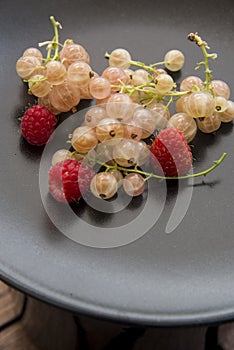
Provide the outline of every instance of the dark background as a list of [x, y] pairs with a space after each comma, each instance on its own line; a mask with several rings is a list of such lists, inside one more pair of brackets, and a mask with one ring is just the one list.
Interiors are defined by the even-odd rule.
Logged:
[[0, 277], [31, 295], [73, 311], [128, 322], [150, 325], [200, 324], [205, 322], [220, 321], [234, 317], [234, 267], [233, 204], [234, 188], [233, 145], [232, 124], [225, 125], [213, 135], [198, 135], [194, 143], [195, 171], [206, 168], [225, 151], [228, 155], [224, 163], [205, 180], [206, 185], [202, 185], [202, 179], [197, 179], [189, 209], [183, 221], [171, 235], [165, 235], [165, 228], [175, 200], [173, 188], [169, 191], [167, 204], [159, 221], [143, 238], [129, 245], [120, 248], [103, 250], [81, 246], [65, 238], [53, 225], [45, 212], [40, 197], [38, 181], [39, 164], [42, 150], [31, 147], [21, 138], [17, 117], [21, 116], [26, 105], [34, 100], [26, 93], [25, 87], [15, 72], [15, 63], [26, 48], [51, 38], [53, 32], [48, 17], [52, 15], [63, 24], [60, 41], [70, 38], [82, 44], [90, 54], [92, 67], [100, 74], [107, 65], [103, 54], [117, 47], [127, 48], [135, 59], [149, 63], [160, 60], [166, 51], [173, 48], [181, 49], [185, 53], [186, 62], [181, 74], [176, 75], [177, 83], [192, 73], [196, 62], [201, 60], [200, 51], [185, 38], [189, 32], [198, 31], [208, 41], [212, 52], [219, 53], [219, 59], [213, 66], [215, 78], [225, 80], [234, 92], [233, 44], [234, 12], [232, 1], [169, 1], [165, 2], [151, 1], [142, 2], [108, 1], [39, 1], [10, 1], [0, 2], [0, 86], [1, 112], [0, 145], [1, 158], [0, 173]]

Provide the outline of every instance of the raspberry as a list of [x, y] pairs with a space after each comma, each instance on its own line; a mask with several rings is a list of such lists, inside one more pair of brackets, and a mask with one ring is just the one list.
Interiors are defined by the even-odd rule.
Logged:
[[69, 203], [80, 198], [82, 194], [86, 192], [89, 187], [91, 180], [95, 174], [93, 170], [86, 165], [79, 162], [75, 160], [68, 160], [70, 159], [57, 163], [50, 168], [49, 175], [49, 190], [51, 194], [57, 201], [65, 203]]
[[166, 128], [159, 133], [157, 137], [154, 141], [151, 147], [152, 156], [151, 157], [151, 163], [153, 167], [156, 172], [161, 174], [163, 170], [165, 176], [170, 177], [175, 177], [185, 175], [190, 169], [192, 165], [192, 155], [191, 150], [182, 132], [175, 128]]
[[22, 119], [21, 128], [22, 134], [27, 141], [32, 145], [41, 146], [47, 143], [48, 140], [53, 132], [58, 120], [56, 118], [50, 111], [50, 110], [45, 107], [39, 105], [35, 105], [30, 108], [26, 110]]

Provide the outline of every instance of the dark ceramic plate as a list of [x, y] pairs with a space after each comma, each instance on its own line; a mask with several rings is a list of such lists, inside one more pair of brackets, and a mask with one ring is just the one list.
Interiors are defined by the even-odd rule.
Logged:
[[[42, 204], [39, 188], [39, 167], [42, 150], [29, 146], [20, 136], [17, 116], [22, 115], [23, 108], [34, 99], [27, 95], [25, 87], [15, 73], [15, 62], [25, 49], [51, 37], [50, 15], [54, 15], [63, 25], [60, 39], [72, 38], [85, 46], [90, 53], [93, 68], [100, 73], [107, 65], [103, 54], [117, 47], [127, 47], [135, 58], [149, 63], [161, 59], [163, 54], [171, 48], [179, 48], [186, 54], [186, 63], [182, 71], [175, 76], [178, 83], [187, 75], [193, 74], [193, 68], [201, 58], [199, 49], [185, 38], [190, 31], [198, 31], [209, 43], [213, 52], [218, 52], [219, 60], [212, 65], [217, 79], [222, 79], [229, 84], [234, 95], [233, 35], [234, 27], [234, 11], [232, 0], [216, 1], [149, 1], [139, 2], [86, 0], [70, 1], [42, 1], [38, 4], [24, 0], [17, 2], [10, 0], [1, 4], [0, 21], [1, 120], [0, 221], [0, 275], [2, 279], [40, 299], [76, 312], [124, 321], [150, 325], [194, 324], [232, 319], [234, 315], [234, 239], [233, 200], [234, 196], [233, 137], [232, 123], [221, 127], [214, 135], [198, 135], [194, 141], [195, 171], [201, 170], [207, 167], [225, 151], [228, 155], [225, 162], [205, 179], [195, 179], [191, 201], [185, 216], [174, 231], [168, 235], [165, 231], [177, 197], [177, 188], [173, 185], [169, 186], [165, 207], [157, 222], [143, 237], [132, 243], [122, 247], [107, 249], [92, 248], [75, 243], [60, 233], [50, 220]], [[105, 221], [101, 216], [88, 215], [84, 206], [82, 215], [92, 224], [101, 227], [121, 226], [124, 215], [114, 216]], [[141, 203], [134, 201], [131, 211], [144, 209], [144, 197]], [[84, 107], [89, 104], [84, 102], [80, 105]]]

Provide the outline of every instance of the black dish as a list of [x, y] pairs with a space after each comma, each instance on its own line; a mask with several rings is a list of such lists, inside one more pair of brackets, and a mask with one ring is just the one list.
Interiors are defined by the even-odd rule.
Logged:
[[[195, 64], [202, 58], [199, 49], [185, 39], [190, 31], [198, 31], [210, 43], [211, 51], [219, 54], [218, 60], [213, 66], [215, 78], [225, 80], [230, 86], [234, 100], [233, 67], [233, 47], [234, 11], [232, 0], [217, 1], [175, 2], [170, 0], [158, 3], [154, 1], [143, 2], [85, 1], [42, 1], [38, 4], [27, 1], [14, 2], [10, 0], [2, 4], [0, 19], [1, 43], [0, 67], [1, 73], [1, 162], [0, 181], [1, 185], [0, 210], [0, 275], [2, 279], [40, 299], [76, 312], [127, 322], [132, 322], [148, 325], [164, 325], [197, 324], [230, 319], [234, 317], [234, 273], [233, 198], [234, 194], [233, 177], [233, 136], [232, 124], [225, 125], [213, 135], [198, 135], [194, 143], [194, 154], [196, 158], [196, 171], [207, 167], [225, 151], [228, 155], [226, 161], [204, 180], [196, 179], [192, 199], [186, 215], [175, 231], [167, 236], [165, 228], [176, 200], [171, 186], [164, 210], [156, 225], [140, 239], [126, 246], [110, 249], [96, 249], [77, 244], [63, 236], [50, 221], [42, 205], [39, 189], [38, 178], [40, 158], [43, 150], [28, 145], [20, 136], [17, 116], [22, 115], [24, 106], [34, 100], [27, 95], [25, 87], [15, 73], [15, 62], [25, 49], [51, 37], [52, 30], [48, 18], [53, 14], [63, 25], [61, 39], [71, 38], [83, 44], [91, 55], [92, 67], [100, 73], [107, 64], [104, 58], [105, 52], [120, 47], [128, 48], [134, 58], [150, 63], [161, 58], [166, 51], [172, 48], [182, 49], [186, 57], [185, 68], [175, 77], [179, 83], [186, 75], [192, 74]], [[87, 105], [84, 101], [81, 106]]]

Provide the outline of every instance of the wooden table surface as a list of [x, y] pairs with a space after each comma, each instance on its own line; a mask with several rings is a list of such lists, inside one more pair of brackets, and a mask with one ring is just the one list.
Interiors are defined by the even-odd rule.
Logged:
[[[205, 349], [205, 327], [185, 329], [185, 333], [183, 328], [175, 329], [148, 329], [135, 341], [133, 346], [127, 344], [130, 338], [126, 336], [126, 340], [125, 347], [122, 346], [121, 340], [124, 336], [120, 326], [115, 324], [111, 326], [108, 322], [102, 321], [98, 322], [87, 320], [83, 318], [81, 327], [86, 336], [86, 342], [81, 342], [74, 348], [78, 350], [115, 350], [119, 349], [136, 350], [201, 350]], [[33, 336], [33, 332], [29, 331], [30, 328], [25, 327], [25, 321], [28, 317], [24, 309], [26, 296], [10, 287], [0, 281], [0, 350], [47, 350], [36, 345]], [[219, 349], [228, 350], [234, 350], [234, 323], [229, 323], [219, 327], [218, 333], [220, 346], [210, 349], [213, 350]], [[198, 339], [203, 336], [204, 342]], [[54, 345], [51, 350], [58, 349]], [[43, 313], [43, 304], [41, 313]], [[105, 342], [102, 341], [104, 336]], [[116, 343], [115, 339], [118, 339]]]

